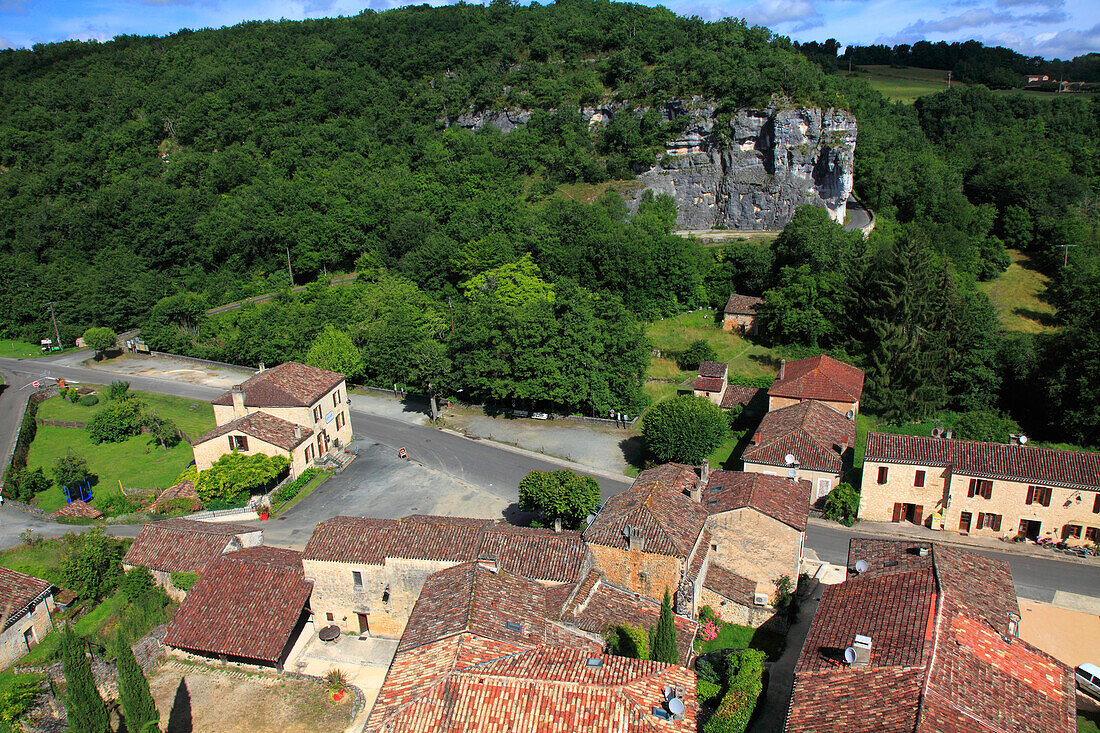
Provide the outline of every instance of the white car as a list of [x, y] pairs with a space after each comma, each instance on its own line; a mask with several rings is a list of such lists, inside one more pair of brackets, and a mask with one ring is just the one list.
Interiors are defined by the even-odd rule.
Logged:
[[1076, 686], [1096, 698], [1100, 698], [1100, 666], [1090, 663], [1083, 663], [1075, 669], [1075, 676]]

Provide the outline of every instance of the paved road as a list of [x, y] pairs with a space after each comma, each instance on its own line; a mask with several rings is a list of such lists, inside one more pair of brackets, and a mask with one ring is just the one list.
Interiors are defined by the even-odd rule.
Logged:
[[849, 221], [844, 225], [845, 230], [852, 231], [863, 229], [871, 223], [871, 214], [863, 205], [854, 198], [850, 197], [847, 203], [847, 210], [849, 217]]

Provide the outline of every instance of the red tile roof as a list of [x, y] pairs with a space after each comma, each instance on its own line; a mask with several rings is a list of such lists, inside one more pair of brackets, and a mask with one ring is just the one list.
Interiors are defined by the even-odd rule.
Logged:
[[729, 384], [724, 391], [720, 405], [724, 409], [731, 409], [737, 406], [746, 406], [760, 395], [764, 390], [754, 387], [750, 387], [739, 385]]
[[152, 570], [168, 572], [201, 572], [210, 561], [242, 545], [235, 535], [259, 532], [256, 528], [238, 524], [206, 522], [182, 519], [171, 519], [145, 525], [122, 559], [123, 564], [134, 566], [144, 566]]
[[764, 299], [758, 297], [738, 294], [734, 293], [729, 298], [723, 312], [727, 314], [752, 315], [757, 315], [760, 307], [765, 303]]
[[702, 361], [699, 365], [697, 372], [700, 377], [723, 379], [727, 376], [728, 368], [728, 364], [724, 363], [709, 361]]
[[388, 558], [418, 559], [460, 563], [474, 560], [482, 556], [496, 556], [500, 568], [534, 579], [561, 583], [575, 582], [588, 551], [579, 533], [515, 527], [495, 524], [490, 520], [415, 515], [399, 520], [346, 517], [336, 517], [318, 524], [305, 549], [304, 559], [381, 565]]
[[[366, 726], [367, 731], [443, 733], [500, 733], [504, 731], [543, 733], [575, 733], [579, 731], [613, 731], [621, 733], [695, 731], [695, 675], [683, 667], [572, 650], [542, 647], [517, 654], [503, 654], [478, 666], [447, 665], [455, 651], [449, 647], [433, 655], [434, 649], [424, 647], [397, 655]], [[664, 704], [664, 688], [683, 689], [685, 712], [681, 720], [661, 720], [651, 710]], [[601, 659], [599, 667], [589, 666], [590, 659]]]
[[713, 562], [708, 567], [703, 583], [703, 588], [713, 591], [723, 597], [741, 605], [750, 606], [754, 604], [755, 597], [756, 583]]
[[697, 376], [693, 383], [693, 389], [699, 391], [714, 393], [722, 391], [725, 384], [724, 380], [720, 378]]
[[157, 508], [175, 499], [188, 499], [192, 500], [192, 509], [196, 510], [201, 508], [201, 503], [198, 499], [196, 490], [192, 481], [186, 480], [164, 490], [150, 506], [150, 510]]
[[803, 468], [840, 473], [844, 467], [843, 452], [855, 444], [856, 423], [828, 406], [813, 400], [808, 400], [769, 412], [763, 418], [757, 430], [758, 441], [743, 451], [742, 461], [779, 466], [785, 466], [785, 455], [793, 454]]
[[168, 646], [208, 654], [217, 654], [275, 664], [282, 661], [312, 591], [312, 583], [305, 580], [302, 572], [299, 553], [287, 550], [260, 547], [225, 556], [212, 562], [192, 589], [167, 625], [164, 641]]
[[862, 394], [864, 382], [864, 371], [821, 353], [820, 355], [786, 363], [784, 367], [784, 378], [776, 380], [768, 391], [768, 395], [800, 399], [813, 399], [825, 401], [854, 402], [858, 401]]
[[3, 628], [5, 629], [24, 615], [29, 606], [52, 588], [52, 584], [45, 580], [4, 567], [0, 567], [0, 618], [3, 618]]
[[1049, 485], [1077, 487], [1095, 489], [1100, 488], [1100, 452], [1084, 452], [1016, 445], [928, 437], [869, 433], [865, 460], [921, 465], [950, 467], [955, 472], [974, 476], [1033, 482]]
[[104, 515], [97, 508], [78, 499], [61, 507], [51, 514], [52, 516], [59, 517], [72, 517], [94, 519], [99, 519]]
[[749, 507], [801, 531], [806, 530], [811, 490], [810, 482], [804, 480], [798, 481], [762, 474], [736, 471], [716, 470], [710, 473], [705, 491], [702, 495], [702, 505], [709, 515]]
[[292, 450], [313, 437], [312, 429], [260, 411], [234, 419], [215, 428], [193, 441], [192, 445], [198, 445], [221, 437], [233, 432], [239, 432], [288, 451]]
[[[1007, 564], [965, 551], [933, 545], [924, 557], [915, 551], [929, 543], [876, 540], [852, 540], [848, 563], [866, 559], [871, 567], [861, 575], [825, 590], [800, 656], [787, 725], [788, 731], [900, 731], [920, 733], [969, 733], [975, 731], [1068, 732], [1075, 730], [1072, 670], [1018, 638], [1007, 638], [1007, 614], [1019, 613]], [[861, 668], [848, 667], [839, 656], [858, 633], [872, 637], [871, 665]]]
[[682, 492], [692, 487], [698, 478], [692, 467], [670, 463], [641, 472], [629, 489], [608, 499], [592, 523], [583, 532], [584, 539], [589, 543], [626, 549], [625, 528], [629, 526], [632, 535], [645, 539], [644, 551], [687, 559], [690, 554], [703, 527], [707, 512]]
[[[310, 407], [326, 394], [345, 380], [344, 375], [295, 362], [287, 362], [258, 373], [241, 384], [244, 394], [245, 407]], [[211, 402], [216, 405], [232, 405], [232, 392], [227, 391]]]

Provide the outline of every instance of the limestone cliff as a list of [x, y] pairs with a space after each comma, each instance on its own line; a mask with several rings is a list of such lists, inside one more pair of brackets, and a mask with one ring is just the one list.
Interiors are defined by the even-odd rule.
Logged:
[[687, 115], [689, 120], [683, 135], [666, 145], [666, 152], [652, 169], [638, 175], [645, 189], [674, 196], [679, 211], [677, 225], [684, 229], [708, 229], [719, 225], [731, 229], [778, 230], [791, 220], [798, 206], [810, 204], [826, 207], [834, 220], [843, 221], [853, 180], [856, 121], [850, 113], [837, 109], [789, 108], [738, 111], [726, 124], [718, 123], [713, 105], [698, 102], [667, 104], [664, 114], [669, 118]]

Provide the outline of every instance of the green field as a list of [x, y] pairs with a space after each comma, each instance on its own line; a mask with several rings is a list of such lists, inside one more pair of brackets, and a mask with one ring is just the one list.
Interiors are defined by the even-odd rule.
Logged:
[[[0, 357], [13, 358], [23, 358], [45, 356], [49, 354], [41, 351], [41, 345], [17, 339], [4, 339], [0, 341]], [[75, 350], [75, 347], [71, 346], [63, 351], [65, 352], [49, 352], [53, 355]]]
[[692, 311], [652, 323], [647, 329], [647, 335], [653, 348], [662, 351], [662, 358], [652, 358], [646, 378], [678, 384], [694, 376], [695, 372], [682, 370], [676, 365], [673, 353], [687, 349], [695, 340], [706, 340], [717, 354], [717, 361], [728, 363], [731, 377], [735, 375], [750, 377], [777, 375], [779, 358], [770, 348], [750, 342], [739, 335], [721, 330], [716, 321], [717, 311], [710, 309], [700, 311]]
[[[170, 419], [192, 440], [216, 427], [212, 407], [208, 402], [191, 400], [173, 396], [146, 392], [134, 391], [132, 393], [141, 398], [149, 410], [155, 410], [159, 417]], [[59, 398], [53, 398], [46, 400], [39, 405], [37, 416], [42, 419], [88, 422], [94, 414], [105, 407], [109, 402], [105, 395], [106, 390], [100, 387], [99, 394], [100, 402], [96, 405], [88, 407]]]
[[1019, 251], [1009, 250], [1012, 262], [1008, 269], [992, 281], [980, 283], [978, 287], [989, 297], [1003, 325], [1007, 330], [1035, 333], [1053, 329], [1054, 308], [1040, 299], [1044, 292], [1048, 281], [1047, 276], [1031, 267], [1028, 257]]
[[[946, 71], [913, 67], [903, 68], [896, 68], [886, 65], [864, 65], [859, 67], [855, 75], [866, 80], [875, 89], [891, 100], [911, 104], [916, 98], [947, 90]], [[956, 86], [959, 82], [952, 82], [952, 87]]]

